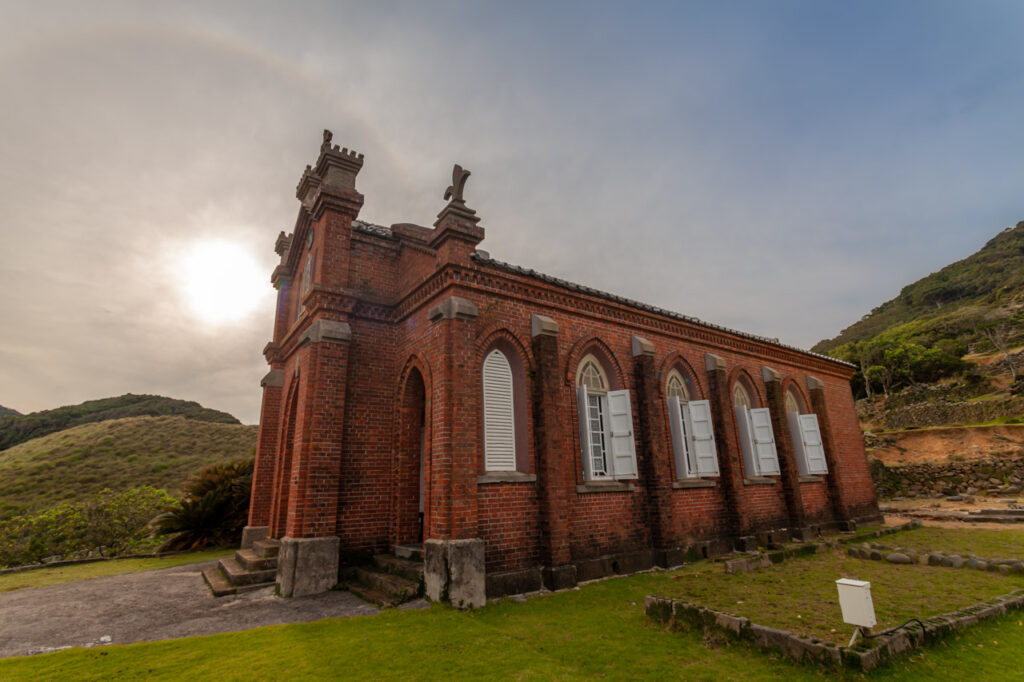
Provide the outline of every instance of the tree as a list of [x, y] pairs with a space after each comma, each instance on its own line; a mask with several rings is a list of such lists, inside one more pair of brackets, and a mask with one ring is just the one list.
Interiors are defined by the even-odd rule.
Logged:
[[1011, 339], [1021, 331], [1014, 325], [1015, 319], [1011, 317], [977, 326], [977, 331], [982, 335], [992, 344], [993, 348], [1001, 353], [1009, 366], [1012, 381], [1016, 381], [1017, 373], [1014, 359], [1009, 352]]

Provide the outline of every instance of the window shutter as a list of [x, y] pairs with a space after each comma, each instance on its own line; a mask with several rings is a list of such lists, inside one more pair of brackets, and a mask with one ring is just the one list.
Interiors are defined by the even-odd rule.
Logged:
[[592, 465], [592, 441], [589, 427], [588, 404], [588, 394], [586, 386], [580, 385], [577, 390], [578, 416], [580, 433], [581, 453], [585, 480], [593, 480], [594, 476]]
[[815, 414], [805, 414], [801, 415], [794, 412], [789, 414], [791, 431], [793, 435], [794, 446], [797, 451], [800, 475], [815, 475], [828, 473], [819, 424]]
[[710, 402], [706, 400], [699, 401], [689, 401], [683, 408], [684, 417], [692, 458], [696, 460], [696, 475], [703, 476], [719, 476], [719, 467], [711, 414]]
[[761, 474], [766, 475], [779, 474], [780, 472], [769, 407], [750, 409], [751, 430], [755, 447], [758, 466]]
[[516, 467], [514, 411], [513, 394], [513, 379], [510, 365], [505, 355], [500, 350], [495, 350], [487, 355], [483, 364], [485, 467], [486, 471], [514, 471]]
[[741, 448], [743, 456], [745, 470], [748, 476], [755, 476], [760, 474], [760, 469], [757, 464], [750, 420], [749, 411], [747, 407], [743, 405], [737, 405], [734, 410], [735, 414], [737, 429], [739, 433]]
[[612, 391], [607, 394], [609, 418], [608, 423], [610, 434], [612, 468], [611, 472], [616, 479], [637, 477], [637, 471], [635, 445], [633, 433], [633, 423], [629, 390]]
[[678, 396], [673, 396], [668, 399], [668, 411], [676, 471], [676, 477], [681, 478], [696, 476], [697, 472], [690, 466], [687, 448], [687, 439], [686, 430], [683, 419], [683, 410]]

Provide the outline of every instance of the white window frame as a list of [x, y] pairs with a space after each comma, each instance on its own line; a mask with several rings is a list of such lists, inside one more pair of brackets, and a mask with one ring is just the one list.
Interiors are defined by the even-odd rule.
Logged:
[[515, 422], [514, 381], [511, 365], [506, 354], [496, 347], [488, 353], [482, 364], [481, 374], [483, 385], [484, 435], [484, 471], [517, 471]]
[[801, 476], [816, 475], [828, 475], [828, 469], [820, 427], [816, 414], [801, 414], [797, 412], [789, 412], [788, 417], [799, 472]]
[[747, 476], [771, 476], [780, 474], [779, 462], [769, 408], [749, 408], [745, 405], [735, 405], [735, 414]]
[[638, 472], [630, 394], [628, 390], [611, 391], [588, 388], [582, 381], [582, 374], [587, 362], [593, 362], [600, 373], [603, 385], [607, 386], [606, 376], [599, 362], [589, 354], [581, 360], [577, 377], [577, 403], [584, 481], [638, 479]]
[[676, 466], [676, 474], [678, 479], [709, 477], [716, 477], [720, 475], [709, 400], [681, 402], [677, 396], [668, 397], [669, 420]]

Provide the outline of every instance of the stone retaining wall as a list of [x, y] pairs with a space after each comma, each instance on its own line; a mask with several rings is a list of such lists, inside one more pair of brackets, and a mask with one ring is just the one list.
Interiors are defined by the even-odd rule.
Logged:
[[1020, 417], [1024, 412], [1024, 403], [1018, 398], [1010, 398], [972, 402], [932, 402], [912, 404], [887, 410], [878, 415], [879, 421], [886, 430], [897, 430], [944, 425], [962, 424], [987, 422], [1003, 417]]
[[899, 466], [887, 466], [878, 460], [871, 457], [871, 471], [877, 493], [882, 499], [897, 496], [918, 497], [986, 494], [996, 496], [1016, 495], [1021, 493], [1024, 482], [1024, 456], [1013, 455], [999, 458], [992, 457], [961, 462], [907, 464]]
[[677, 600], [650, 595], [645, 598], [645, 611], [648, 617], [674, 630], [691, 629], [720, 632], [733, 639], [746, 641], [764, 649], [776, 651], [793, 660], [831, 667], [844, 666], [867, 672], [898, 655], [922, 645], [926, 642], [930, 644], [982, 620], [1000, 616], [1010, 611], [1024, 608], [1024, 591], [1019, 591], [952, 613], [923, 619], [924, 630], [918, 626], [902, 629], [857, 643], [854, 647], [846, 647], [754, 623], [747, 618], [724, 613], [681, 600]]
[[966, 568], [991, 572], [1024, 574], [1024, 560], [1013, 558], [982, 558], [972, 555], [965, 557], [957, 553], [929, 550], [924, 550], [885, 546], [878, 543], [864, 543], [858, 546], [848, 547], [847, 554], [852, 557], [879, 561], [884, 560], [896, 565], [911, 565], [918, 564], [951, 568]]

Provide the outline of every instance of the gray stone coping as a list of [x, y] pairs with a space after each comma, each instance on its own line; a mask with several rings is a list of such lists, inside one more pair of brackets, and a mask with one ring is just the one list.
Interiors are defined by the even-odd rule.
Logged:
[[800, 483], [812, 483], [821, 482], [825, 479], [821, 476], [817, 475], [802, 475], [798, 477]]
[[777, 478], [761, 476], [755, 477], [747, 477], [743, 479], [744, 485], [775, 485]]
[[583, 494], [590, 493], [613, 492], [630, 492], [634, 491], [636, 487], [634, 483], [621, 481], [591, 481], [580, 485], [576, 485], [576, 492]]
[[519, 472], [502, 472], [487, 472], [477, 477], [478, 484], [509, 483], [531, 483], [536, 482], [537, 478], [536, 474], [531, 474]]
[[702, 478], [693, 478], [689, 479], [680, 479], [672, 482], [672, 489], [713, 488], [717, 486], [717, 482], [715, 480]]
[[1024, 574], [1024, 560], [1017, 558], [983, 558], [972, 555], [964, 556], [956, 553], [941, 551], [912, 549], [886, 546], [876, 542], [864, 543], [858, 546], [847, 547], [847, 555], [856, 558], [879, 561], [884, 560], [892, 564], [905, 565], [925, 565], [958, 569], [963, 568], [992, 572], [1020, 574]]

